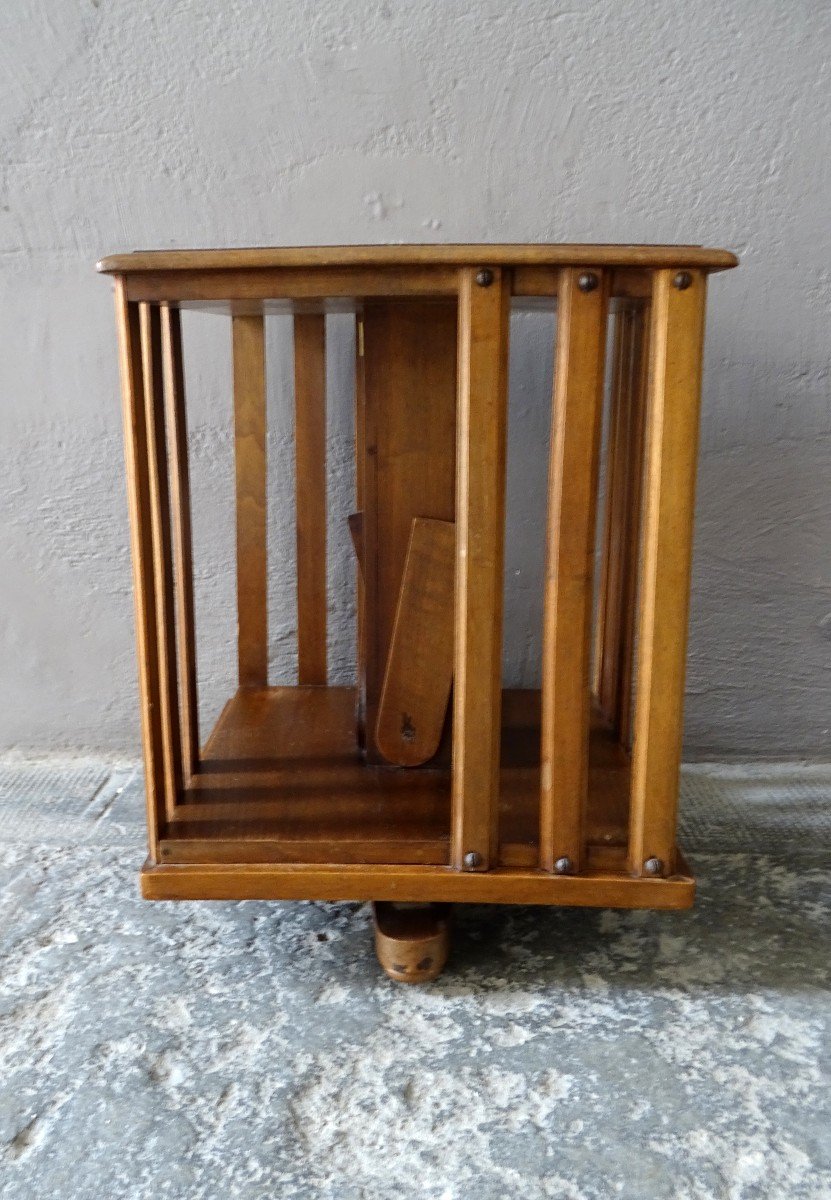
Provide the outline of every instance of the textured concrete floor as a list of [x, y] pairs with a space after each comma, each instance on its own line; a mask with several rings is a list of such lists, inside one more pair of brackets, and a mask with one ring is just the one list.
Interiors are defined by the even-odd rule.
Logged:
[[831, 1111], [828, 1070], [831, 837], [831, 768], [695, 768], [684, 773], [685, 842], [700, 879], [699, 903], [690, 915], [475, 907], [459, 912], [453, 958], [445, 975], [431, 987], [410, 990], [385, 981], [373, 961], [368, 910], [357, 904], [145, 904], [137, 896], [136, 871], [142, 857], [140, 781], [131, 767], [75, 762], [0, 765], [0, 1194], [5, 1200], [229, 1197], [436, 1198], [564, 1197], [573, 1200], [668, 1197], [686, 1200], [831, 1197]]

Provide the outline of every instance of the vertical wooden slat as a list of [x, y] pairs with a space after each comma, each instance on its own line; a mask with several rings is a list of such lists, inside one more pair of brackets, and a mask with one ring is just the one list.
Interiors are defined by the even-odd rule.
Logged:
[[369, 648], [366, 615], [368, 605], [365, 572], [366, 551], [365, 514], [367, 491], [367, 434], [371, 443], [374, 439], [374, 431], [367, 429], [367, 422], [372, 419], [366, 403], [365, 362], [365, 332], [362, 313], [357, 313], [355, 324], [355, 388], [354, 397], [356, 496], [357, 512], [348, 517], [349, 528], [357, 560], [356, 583], [356, 667], [357, 686], [356, 741], [363, 753], [367, 746], [367, 696]]
[[296, 496], [298, 664], [298, 680], [300, 684], [326, 684], [327, 678], [326, 500], [326, 397], [325, 318], [322, 314], [298, 314], [294, 318]]
[[498, 850], [498, 823], [506, 440], [510, 286], [504, 272], [493, 270], [490, 286], [479, 286], [474, 269], [460, 272], [458, 347], [456, 594], [453, 726], [451, 863], [454, 867], [485, 870], [496, 862]]
[[600, 708], [614, 721], [617, 696], [621, 613], [620, 605], [627, 480], [630, 465], [627, 441], [632, 379], [631, 347], [634, 324], [631, 305], [619, 302], [613, 317], [614, 341], [612, 350], [610, 412], [606, 461], [606, 491], [603, 522], [595, 631], [594, 689]]
[[627, 694], [631, 688], [631, 634], [636, 593], [635, 587], [641, 491], [643, 415], [643, 321], [642, 306], [626, 302], [615, 312], [610, 421], [607, 454], [606, 493], [602, 541], [601, 574], [598, 595], [595, 647], [595, 690], [599, 704], [624, 741], [628, 739], [629, 718]]
[[630, 749], [632, 738], [632, 710], [639, 567], [643, 517], [643, 483], [646, 436], [646, 416], [649, 369], [649, 333], [651, 314], [648, 305], [637, 310], [637, 322], [635, 334], [631, 426], [631, 461], [629, 479], [630, 490], [627, 501], [628, 517], [625, 546], [621, 607], [622, 615], [620, 639], [617, 709], [617, 733], [622, 744]]
[[608, 280], [599, 272], [588, 273], [594, 290], [581, 290], [579, 269], [567, 268], [560, 273], [549, 488], [546, 579], [543, 635], [540, 828], [540, 866], [547, 871], [578, 872], [582, 866], [588, 777], [592, 592], [608, 292]]
[[255, 315], [234, 315], [232, 319], [234, 411], [235, 418], [238, 640], [239, 685], [243, 687], [265, 687], [267, 683], [268, 646], [267, 641], [266, 488], [266, 390], [263, 316]]
[[173, 569], [171, 535], [169, 481], [165, 424], [160, 311], [158, 305], [141, 303], [140, 322], [148, 463], [148, 473], [157, 623], [160, 709], [163, 745], [166, 814], [171, 819], [183, 787], [176, 655]]
[[170, 455], [170, 497], [172, 516], [172, 537], [175, 578], [176, 642], [179, 672], [180, 706], [183, 770], [187, 780], [198, 770], [199, 745], [195, 626], [188, 435], [180, 315], [179, 308], [161, 305], [161, 323], [167, 432]]
[[674, 871], [677, 799], [682, 738], [684, 688], [706, 288], [706, 276], [701, 272], [656, 271], [654, 275], [650, 345], [647, 457], [633, 749], [628, 866], [634, 874], [669, 874]]
[[158, 845], [165, 828], [165, 777], [161, 718], [156, 607], [147, 436], [143, 385], [139, 305], [127, 300], [125, 284], [121, 277], [115, 280], [115, 297], [123, 410], [125, 457], [130, 526], [137, 650], [149, 850], [150, 860], [158, 861]]

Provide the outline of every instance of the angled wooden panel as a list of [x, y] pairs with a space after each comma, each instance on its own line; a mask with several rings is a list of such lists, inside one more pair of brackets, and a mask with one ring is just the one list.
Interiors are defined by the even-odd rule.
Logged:
[[172, 514], [172, 540], [175, 581], [176, 641], [178, 663], [183, 773], [186, 779], [194, 774], [198, 767], [199, 747], [195, 628], [188, 436], [180, 316], [178, 309], [165, 305], [161, 308], [161, 324], [164, 376], [164, 391], [167, 420], [167, 434], [170, 451], [170, 499]]
[[327, 680], [326, 493], [326, 396], [325, 317], [320, 314], [297, 314], [294, 320], [297, 588], [298, 683], [303, 684], [325, 684]]
[[172, 816], [183, 786], [176, 652], [173, 570], [168, 463], [165, 431], [161, 331], [161, 319], [158, 306], [142, 304], [140, 310], [140, 326], [148, 464], [148, 475], [157, 625], [160, 712], [161, 718], [165, 783], [165, 806], [168, 818]]
[[648, 427], [640, 612], [639, 618], [630, 822], [629, 866], [633, 874], [670, 874], [675, 870], [677, 802], [683, 727], [683, 709], [706, 287], [706, 277], [700, 272], [657, 271], [654, 276], [649, 358]]
[[232, 323], [236, 482], [238, 644], [239, 686], [266, 686], [268, 654], [267, 631], [266, 482], [266, 392], [263, 318], [258, 316], [233, 316]]
[[454, 674], [451, 861], [455, 867], [483, 871], [496, 864], [498, 849], [498, 822], [506, 443], [510, 286], [506, 274], [493, 268], [489, 286], [479, 286], [475, 270], [460, 271], [459, 317], [455, 660]]
[[158, 861], [159, 843], [166, 826], [165, 799], [165, 775], [161, 715], [157, 626], [147, 434], [144, 397], [139, 305], [127, 301], [123, 280], [116, 279], [115, 296], [123, 409], [125, 454], [133, 575], [137, 651], [149, 851], [151, 860]]
[[415, 766], [430, 760], [437, 753], [445, 720], [453, 674], [455, 526], [449, 522], [417, 518], [413, 522], [378, 712], [376, 739], [379, 750], [389, 761], [401, 766]]
[[579, 873], [584, 855], [584, 835], [588, 779], [590, 700], [590, 650], [593, 573], [607, 309], [607, 281], [600, 272], [587, 274], [594, 287], [583, 291], [580, 280], [586, 273], [570, 267], [562, 272], [559, 296], [550, 469], [542, 664], [541, 794], [540, 815], [540, 866], [547, 871]]

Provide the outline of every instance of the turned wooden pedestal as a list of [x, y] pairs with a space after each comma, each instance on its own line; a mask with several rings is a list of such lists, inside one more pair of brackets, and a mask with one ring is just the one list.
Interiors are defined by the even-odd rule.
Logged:
[[[497, 246], [483, 245], [142, 252], [105, 258], [98, 269], [115, 276], [132, 535], [149, 843], [141, 890], [152, 899], [357, 899], [377, 901], [378, 954], [394, 978], [433, 977], [447, 952], [447, 911], [396, 909], [403, 903], [481, 902], [679, 908], [691, 905], [695, 887], [675, 841], [706, 275], [736, 265], [730, 253], [689, 246]], [[232, 350], [236, 476], [238, 687], [204, 742], [198, 731], [189, 473], [180, 312], [188, 307], [226, 316]], [[501, 676], [507, 386], [511, 305], [557, 306], [547, 528], [540, 531], [539, 553], [546, 561], [540, 692], [503, 689]], [[355, 313], [357, 495], [347, 520], [355, 549], [359, 661], [354, 687], [327, 686], [325, 329], [329, 311]], [[265, 322], [271, 313], [294, 316], [298, 678], [295, 687], [269, 687], [267, 637]]]

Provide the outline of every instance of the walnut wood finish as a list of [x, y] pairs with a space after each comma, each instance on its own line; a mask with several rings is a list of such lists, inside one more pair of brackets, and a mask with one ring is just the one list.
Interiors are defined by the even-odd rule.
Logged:
[[487, 283], [473, 270], [461, 272], [459, 302], [458, 408], [455, 659], [454, 670], [452, 836], [451, 862], [455, 867], [486, 871], [496, 860], [498, 835], [498, 791], [501, 676], [509, 312], [509, 295], [502, 272], [494, 268]]
[[592, 274], [593, 290], [581, 290], [581, 273], [573, 267], [562, 272], [555, 361], [553, 430], [551, 442], [542, 674], [542, 772], [540, 806], [540, 867], [553, 871], [557, 862], [568, 872], [581, 871], [587, 801], [590, 704], [589, 685], [593, 572], [607, 308], [607, 282], [602, 273]]
[[674, 871], [677, 801], [683, 727], [683, 707], [706, 289], [706, 279], [702, 272], [690, 272], [680, 278], [670, 270], [656, 271], [653, 287], [648, 404], [649, 432], [645, 484], [645, 512], [633, 751], [629, 867], [633, 874], [641, 875], [649, 862], [663, 875]]
[[[675, 841], [706, 273], [737, 265], [731, 253], [686, 246], [388, 246], [140, 253], [104, 259], [98, 269], [115, 273], [151, 857], [141, 877], [148, 898], [370, 899], [381, 902], [481, 902], [681, 908], [691, 905], [695, 888]], [[232, 323], [240, 685], [198, 755], [189, 479], [179, 310], [186, 306], [229, 315]], [[542, 693], [502, 691], [501, 680], [505, 454], [510, 298], [527, 307], [559, 308], [548, 520]], [[300, 682], [295, 688], [267, 688], [267, 645], [265, 317], [275, 311], [294, 314]], [[356, 689], [326, 685], [325, 313], [356, 313], [356, 511], [349, 520], [357, 559], [359, 674]], [[606, 314], [616, 297], [606, 503], [601, 538], [593, 704], [590, 683], [591, 621]], [[380, 925], [384, 956], [405, 944], [388, 911]], [[417, 713], [415, 751], [407, 756], [401, 719], [411, 700]], [[412, 547], [415, 530], [445, 530], [437, 544]], [[452, 712], [439, 721], [452, 676]], [[453, 627], [442, 615], [453, 586]], [[580, 286], [588, 271], [598, 286]]]

